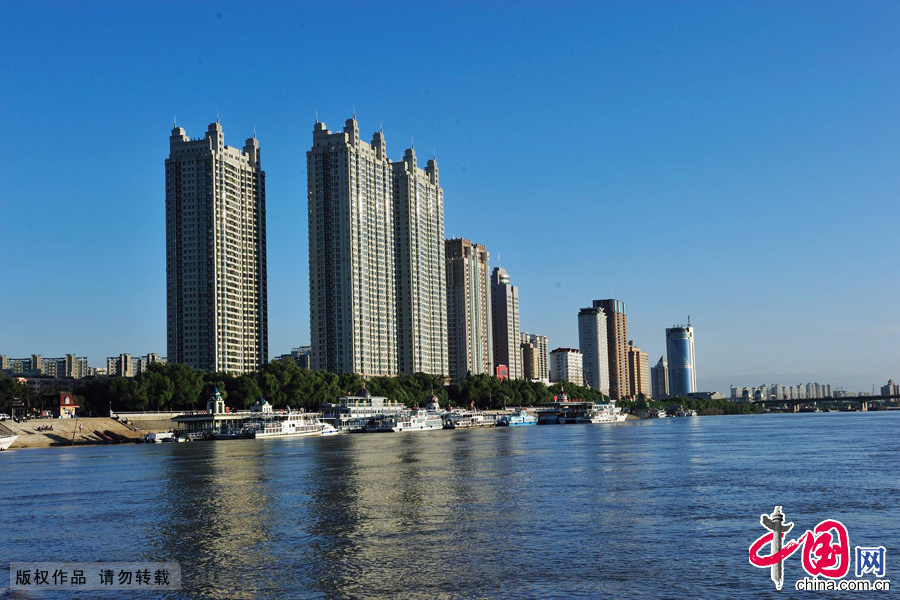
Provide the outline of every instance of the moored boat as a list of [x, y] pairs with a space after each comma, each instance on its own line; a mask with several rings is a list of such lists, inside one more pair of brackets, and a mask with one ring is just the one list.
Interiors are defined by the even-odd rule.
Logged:
[[626, 420], [628, 414], [622, 413], [621, 408], [617, 406], [613, 402], [602, 404], [593, 404], [584, 416], [579, 417], [576, 422], [581, 423], [603, 423], [622, 422]]
[[254, 438], [294, 437], [332, 435], [338, 434], [339, 430], [332, 425], [317, 418], [317, 413], [297, 413], [288, 409], [287, 413], [278, 413], [250, 423], [247, 427]]
[[448, 429], [452, 429], [476, 427], [483, 427], [493, 425], [493, 421], [486, 418], [483, 412], [476, 410], [472, 410], [454, 409], [443, 414], [443, 428]]
[[511, 414], [502, 416], [497, 420], [496, 425], [498, 426], [520, 426], [535, 425], [538, 421], [537, 417], [528, 414], [527, 410], [523, 408], [520, 408]]
[[410, 431], [420, 431], [442, 429], [443, 425], [440, 416], [420, 408], [414, 411], [396, 419], [393, 431], [397, 432]]
[[11, 436], [0, 437], [0, 451], [7, 450], [18, 437], [18, 435], [13, 435]]

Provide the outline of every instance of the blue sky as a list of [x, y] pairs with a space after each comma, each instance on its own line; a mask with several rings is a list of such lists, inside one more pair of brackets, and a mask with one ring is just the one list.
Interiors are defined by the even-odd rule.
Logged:
[[195, 138], [219, 115], [229, 145], [240, 147], [256, 127], [267, 177], [270, 350], [274, 356], [309, 341], [305, 156], [316, 114], [334, 131], [355, 111], [365, 138], [383, 126], [389, 155], [398, 160], [414, 138], [421, 162], [435, 152], [445, 195], [446, 235], [482, 242], [519, 287], [522, 330], [548, 335], [551, 347], [577, 346], [577, 311], [597, 298], [617, 297], [629, 305], [629, 336], [656, 361], [664, 352], [664, 329], [690, 317], [696, 328], [698, 387], [726, 391], [728, 386], [818, 381], [860, 390], [900, 377], [900, 2], [756, 2], [436, 3], [26, 2], [0, 2], [0, 353], [11, 356], [80, 354], [100, 366], [108, 354], [165, 352], [164, 165], [173, 118]]

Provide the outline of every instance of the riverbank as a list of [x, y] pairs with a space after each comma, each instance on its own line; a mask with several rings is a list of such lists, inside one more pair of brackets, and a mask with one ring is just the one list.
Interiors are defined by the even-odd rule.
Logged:
[[[4, 421], [0, 424], [13, 435], [19, 436], [9, 449], [26, 448], [36, 448], [109, 443], [101, 435], [124, 442], [135, 442], [141, 435], [143, 431], [132, 429], [117, 420], [107, 417], [99, 418], [53, 419], [34, 419], [21, 423], [17, 423], [11, 420]], [[53, 427], [49, 430], [38, 432], [38, 428]]]

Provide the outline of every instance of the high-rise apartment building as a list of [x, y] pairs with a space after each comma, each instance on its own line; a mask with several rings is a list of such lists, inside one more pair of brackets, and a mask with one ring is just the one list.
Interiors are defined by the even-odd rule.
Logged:
[[677, 325], [666, 329], [666, 338], [669, 380], [669, 391], [671, 396], [686, 396], [697, 391], [694, 355], [694, 331], [692, 325]]
[[510, 279], [505, 269], [497, 267], [493, 270], [491, 281], [492, 330], [493, 358], [494, 366], [504, 365], [508, 366], [508, 374], [510, 379], [522, 379], [523, 375], [519, 321], [518, 288], [510, 284]]
[[[539, 380], [549, 383], [549, 358], [548, 341], [547, 337], [526, 332], [520, 332], [520, 339], [523, 355], [523, 378], [530, 380]], [[526, 349], [526, 345], [532, 345], [534, 357], [530, 359]], [[530, 360], [537, 360], [537, 365], [530, 370], [528, 365]]]
[[376, 132], [370, 144], [361, 140], [356, 118], [347, 120], [342, 131], [333, 134], [322, 122], [315, 122], [312, 147], [307, 154], [311, 349], [312, 370], [325, 370], [335, 373], [358, 373], [365, 376], [392, 376], [397, 374], [397, 333], [394, 222], [393, 167], [387, 156], [384, 135]]
[[459, 382], [468, 374], [491, 374], [493, 361], [490, 295], [489, 255], [484, 245], [472, 243], [465, 238], [449, 239], [445, 242], [447, 290], [447, 312], [449, 355], [449, 376], [453, 382]]
[[589, 387], [600, 392], [606, 396], [610, 396], [610, 382], [607, 315], [604, 309], [597, 306], [595, 301], [595, 306], [581, 309], [578, 315], [578, 324], [579, 344], [583, 360], [584, 377]]
[[175, 126], [170, 137], [170, 156], [165, 162], [166, 182], [167, 332], [168, 360], [210, 372], [223, 371], [237, 374], [254, 371], [268, 359], [267, 312], [265, 176], [260, 164], [260, 148], [255, 135], [247, 139], [243, 150], [225, 145], [222, 127], [218, 122], [210, 124], [204, 138], [190, 139], [183, 128]]
[[564, 348], [558, 348], [550, 352], [550, 382], [568, 382], [580, 386], [584, 386], [583, 358], [583, 354], [576, 349]]
[[425, 169], [418, 168], [414, 149], [407, 149], [403, 159], [392, 164], [396, 290], [398, 371], [402, 373], [424, 373], [442, 375], [448, 374], [447, 322], [443, 191], [440, 187], [437, 164], [434, 159], [428, 160]]
[[645, 399], [651, 397], [651, 392], [649, 366], [649, 358], [648, 354], [642, 351], [638, 347], [634, 346], [632, 341], [628, 342], [628, 361], [629, 383], [632, 397], [639, 398], [642, 394]]
[[631, 395], [628, 376], [628, 349], [627, 314], [625, 302], [614, 299], [605, 299], [593, 301], [593, 308], [603, 308], [606, 314], [607, 340], [609, 363], [609, 396], [614, 399], [623, 399]]
[[656, 366], [651, 368], [651, 392], [652, 398], [660, 400], [668, 397], [669, 393], [668, 368], [667, 362], [664, 356], [661, 356]]

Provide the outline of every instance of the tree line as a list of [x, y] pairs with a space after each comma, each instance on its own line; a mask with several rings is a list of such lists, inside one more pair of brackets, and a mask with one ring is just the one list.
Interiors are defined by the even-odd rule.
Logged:
[[[355, 374], [338, 374], [300, 369], [292, 359], [282, 359], [270, 362], [257, 371], [237, 376], [226, 373], [206, 373], [182, 364], [154, 363], [144, 372], [132, 378], [91, 378], [78, 380], [74, 390], [57, 390], [74, 392], [81, 414], [105, 415], [109, 412], [205, 410], [207, 398], [218, 389], [228, 406], [235, 410], [246, 409], [263, 397], [275, 407], [318, 411], [323, 403], [332, 402], [344, 395], [356, 395], [363, 387], [376, 396], [384, 396], [411, 407], [425, 404], [433, 393], [442, 406], [476, 407], [482, 409], [498, 409], [522, 406], [532, 406], [551, 401], [564, 392], [570, 400], [605, 402], [609, 398], [597, 391], [566, 382], [547, 385], [540, 382], [501, 379], [485, 374], [468, 376], [461, 382], [445, 387], [441, 376], [421, 373], [367, 379]], [[683, 398], [647, 402], [641, 399], [618, 401], [624, 409], [648, 407], [661, 408], [679, 405], [696, 410], [702, 414], [729, 414], [761, 411], [762, 407], [723, 400], [704, 400]], [[40, 401], [27, 387], [10, 378], [2, 377], [0, 381], [0, 412], [8, 412], [12, 399], [25, 400], [27, 406], [37, 407]]]

